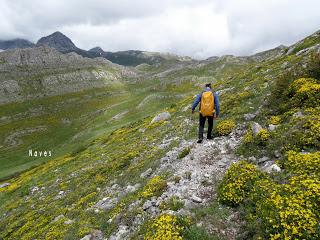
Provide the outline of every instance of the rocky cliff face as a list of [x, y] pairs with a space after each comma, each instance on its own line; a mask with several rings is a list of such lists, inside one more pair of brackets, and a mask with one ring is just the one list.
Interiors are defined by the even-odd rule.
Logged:
[[105, 87], [112, 84], [120, 83], [123, 76], [133, 73], [129, 70], [124, 70], [123, 67], [117, 66], [102, 58], [98, 58], [92, 59], [84, 58], [75, 53], [62, 54], [53, 48], [45, 47], [36, 47], [38, 48], [17, 49], [6, 51], [0, 53], [0, 104], [17, 101], [61, 94], [80, 91], [85, 89]]

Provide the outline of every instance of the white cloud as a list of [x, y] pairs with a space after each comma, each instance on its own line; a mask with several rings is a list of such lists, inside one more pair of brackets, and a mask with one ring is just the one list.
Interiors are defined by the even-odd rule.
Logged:
[[[81, 25], [74, 27], [67, 27], [63, 30], [70, 33], [74, 39], [78, 39], [78, 45], [84, 47], [98, 45], [107, 50], [114, 51], [124, 49], [141, 49], [151, 51], [173, 52], [182, 55], [191, 55], [197, 57], [202, 57], [209, 49], [212, 51], [219, 51], [221, 47], [229, 36], [226, 17], [219, 14], [212, 14], [213, 5], [206, 6], [188, 7], [182, 7], [178, 9], [169, 9], [158, 15], [134, 19], [125, 19], [111, 25], [101, 25], [92, 27], [88, 24]], [[87, 35], [82, 34], [86, 32], [91, 33]]]
[[204, 58], [215, 55], [228, 54], [244, 55], [263, 50], [282, 44], [290, 44], [317, 30], [320, 26], [320, 2], [316, 0], [299, 1], [295, 0], [263, 0], [259, 1], [249, 0], [181, 0], [173, 1], [167, 0], [157, 1], [139, 0], [135, 1], [125, 0], [94, 0], [88, 1], [68, 0], [49, 0], [45, 1], [37, 0], [0, 0], [0, 38], [24, 37], [34, 41], [43, 36], [58, 30], [66, 34], [80, 47], [86, 49], [96, 46], [100, 46], [107, 51], [115, 51], [133, 49], [176, 53], [182, 55], [187, 55], [197, 58]]

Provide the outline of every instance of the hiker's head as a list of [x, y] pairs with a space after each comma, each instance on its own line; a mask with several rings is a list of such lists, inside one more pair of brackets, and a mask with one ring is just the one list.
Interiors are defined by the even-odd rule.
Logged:
[[211, 90], [211, 83], [209, 83], [205, 84], [206, 89], [207, 88], [210, 88]]

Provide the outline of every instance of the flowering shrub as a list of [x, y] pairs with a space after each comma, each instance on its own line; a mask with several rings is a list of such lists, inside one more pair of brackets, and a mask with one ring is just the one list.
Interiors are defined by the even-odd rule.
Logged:
[[319, 170], [320, 152], [306, 154], [302, 154], [292, 151], [288, 151], [284, 164], [287, 170], [291, 173], [286, 183], [277, 183], [267, 176], [259, 172], [255, 166], [242, 161], [231, 166], [227, 172], [219, 189], [219, 197], [224, 203], [234, 205], [241, 204], [245, 201], [247, 209], [246, 216], [246, 220], [249, 225], [255, 226], [257, 234], [260, 239], [320, 239], [320, 234], [319, 230], [320, 226], [320, 187]]
[[273, 190], [268, 197], [261, 197], [256, 203], [257, 207], [255, 212], [263, 225], [263, 227], [268, 236], [264, 236], [273, 239], [319, 239], [320, 235], [318, 230], [320, 226], [318, 221], [319, 217], [320, 203], [320, 182], [318, 179], [310, 178], [304, 174], [300, 176], [292, 177], [288, 184], [277, 185]]
[[247, 163], [246, 161], [241, 161], [232, 165], [227, 171], [224, 177], [222, 182], [219, 187], [219, 197], [220, 201], [226, 204], [231, 205], [237, 205], [243, 202], [243, 201], [248, 194], [255, 181], [256, 181], [264, 175], [261, 171], [259, 171], [255, 165]]
[[320, 152], [311, 153], [305, 154], [301, 154], [294, 151], [289, 151], [287, 154], [287, 159], [285, 162], [285, 166], [289, 171], [300, 174], [318, 174], [320, 177]]
[[235, 127], [236, 126], [234, 121], [230, 120], [226, 120], [219, 122], [216, 128], [217, 128], [217, 131], [220, 136], [224, 136], [230, 134]]
[[[265, 176], [262, 178], [257, 180], [254, 184], [248, 196], [248, 199], [253, 202], [256, 203], [260, 203], [258, 202], [262, 199], [268, 198], [270, 197], [272, 192], [276, 190], [278, 187], [278, 185], [269, 178], [271, 177]], [[259, 207], [257, 209], [258, 211], [261, 210]]]
[[269, 139], [270, 135], [270, 134], [267, 129], [261, 129], [257, 134], [257, 139], [259, 143], [264, 143]]
[[315, 106], [320, 104], [320, 85], [317, 81], [316, 79], [310, 78], [302, 78], [295, 80], [289, 87], [288, 91], [288, 95], [292, 98], [292, 105], [295, 106], [308, 106], [310, 107]]
[[248, 131], [243, 138], [243, 142], [246, 144], [251, 143], [253, 142], [254, 138], [252, 131]]
[[167, 185], [166, 181], [159, 176], [156, 176], [149, 180], [149, 181], [145, 186], [141, 194], [142, 197], [145, 198], [149, 198], [153, 196], [160, 196], [165, 189], [166, 189]]
[[301, 78], [297, 79], [291, 83], [288, 90], [288, 94], [290, 95], [294, 95], [294, 93], [296, 93], [303, 85], [311, 83], [312, 84], [316, 84], [317, 82], [317, 80], [312, 78]]
[[269, 124], [278, 125], [281, 123], [281, 117], [277, 116], [272, 116], [269, 120], [268, 122]]
[[179, 225], [176, 217], [172, 215], [166, 214], [162, 214], [164, 215], [161, 215], [155, 219], [153, 221], [149, 229], [144, 238], [146, 240], [169, 240], [167, 239], [174, 240], [182, 240], [182, 236], [181, 236], [183, 229], [183, 227]]
[[[238, 169], [234, 164], [229, 168], [219, 188], [219, 197], [221, 201], [229, 205], [241, 205], [245, 218], [248, 235], [254, 239], [283, 239], [287, 240], [300, 239], [320, 239], [320, 153], [318, 149], [320, 145], [320, 83], [317, 79], [305, 78], [295, 80], [287, 89], [285, 99], [279, 104], [284, 104], [279, 113], [285, 109], [286, 113], [279, 116], [273, 116], [267, 120], [269, 124], [277, 125], [283, 122], [283, 126], [272, 133], [263, 128], [255, 137], [249, 129], [243, 140], [242, 148], [246, 148], [244, 153], [254, 155], [253, 150], [261, 152], [277, 150], [282, 152], [286, 152], [285, 157], [276, 163], [283, 169], [280, 173], [262, 174], [253, 166], [238, 162]], [[301, 149], [307, 149], [311, 153], [300, 153]]]
[[320, 147], [320, 111], [319, 107], [317, 108], [310, 108], [305, 111], [310, 114], [304, 119], [305, 121], [303, 125], [303, 127], [305, 131], [305, 133], [301, 140], [307, 146], [313, 146]]

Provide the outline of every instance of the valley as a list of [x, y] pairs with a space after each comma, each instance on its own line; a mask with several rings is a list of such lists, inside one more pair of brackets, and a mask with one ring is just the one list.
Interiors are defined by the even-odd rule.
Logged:
[[[273, 206], [273, 196], [284, 199], [288, 196], [300, 196], [306, 192], [298, 184], [290, 186], [297, 191], [290, 194], [284, 191], [270, 193], [268, 189], [279, 189], [292, 181], [292, 176], [302, 177], [300, 182], [309, 181], [314, 198], [310, 198], [310, 215], [312, 219], [319, 219], [319, 184], [319, 167], [313, 164], [306, 174], [297, 166], [288, 164], [287, 152], [298, 158], [303, 153], [310, 157], [319, 153], [319, 77], [320, 31], [289, 47], [282, 46], [252, 56], [240, 57], [228, 55], [200, 61], [171, 55], [156, 62], [145, 61], [123, 66], [102, 58], [88, 58], [72, 53], [63, 53], [56, 49], [46, 46], [8, 50], [0, 53], [0, 165], [0, 239], [154, 239], [167, 233], [171, 239], [273, 239], [298, 236], [293, 228], [296, 221], [286, 222], [287, 228], [269, 226], [269, 220], [277, 222], [278, 205]], [[190, 107], [195, 97], [209, 81], [219, 95], [221, 106], [221, 117], [214, 122], [214, 141], [206, 141], [201, 145], [196, 145], [198, 114], [191, 115]], [[305, 239], [316, 239], [318, 223], [308, 225], [306, 219], [299, 219], [308, 230], [303, 232]], [[29, 149], [36, 151], [51, 151], [51, 156], [29, 157]], [[160, 113], [165, 113], [166, 119], [159, 119]], [[243, 177], [248, 173], [256, 178]], [[234, 188], [233, 182], [240, 184]], [[267, 211], [275, 215], [265, 215]]]

